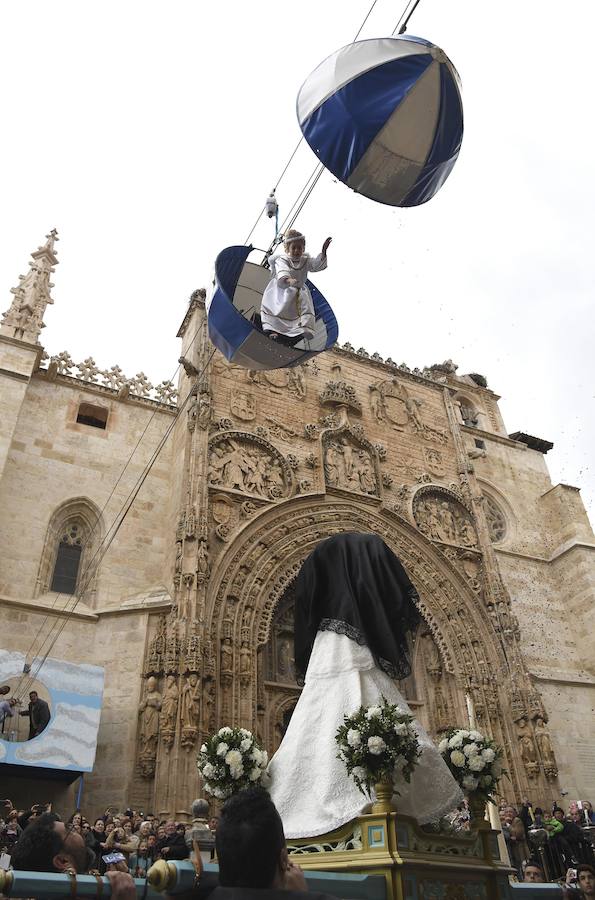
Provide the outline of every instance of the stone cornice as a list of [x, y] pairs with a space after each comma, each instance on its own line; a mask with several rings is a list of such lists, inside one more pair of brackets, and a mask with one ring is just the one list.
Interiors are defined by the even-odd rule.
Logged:
[[498, 554], [524, 559], [546, 564], [551, 564], [568, 553], [577, 549], [582, 549], [595, 551], [595, 544], [592, 544], [580, 541], [577, 541], [556, 551], [549, 557], [544, 557], [500, 547], [494, 544], [494, 551]]
[[[0, 605], [9, 608], [21, 609], [36, 613], [45, 614], [57, 618], [80, 620], [94, 622], [98, 621], [98, 615], [85, 609], [69, 608], [63, 608], [56, 606], [56, 599], [54, 595], [49, 595], [46, 601], [40, 598], [30, 599], [23, 599], [0, 595]], [[65, 599], [65, 603], [72, 603], [72, 598], [70, 595]]]
[[48, 377], [47, 369], [38, 369], [32, 377], [52, 384], [57, 383], [79, 391], [83, 390], [96, 395], [108, 396], [113, 400], [118, 400], [123, 403], [147, 407], [156, 408], [175, 417], [177, 413], [177, 407], [149, 398], [128, 394], [125, 398], [119, 396], [119, 391], [93, 382], [84, 381], [68, 375], [56, 375], [53, 379]]
[[462, 424], [461, 423], [460, 428], [462, 432], [480, 439], [490, 440], [521, 451], [525, 451], [528, 449], [526, 445], [494, 432], [488, 432], [476, 427], [467, 426]]

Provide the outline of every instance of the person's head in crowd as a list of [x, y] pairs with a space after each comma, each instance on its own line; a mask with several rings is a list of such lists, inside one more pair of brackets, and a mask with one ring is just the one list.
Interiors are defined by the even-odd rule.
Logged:
[[169, 820], [165, 823], [164, 830], [164, 836], [170, 837], [176, 833], [176, 824], [174, 820]]
[[151, 821], [145, 820], [140, 823], [139, 830], [139, 835], [142, 837], [148, 837], [152, 830]]
[[111, 822], [107, 822], [105, 825], [105, 832], [106, 836], [108, 835], [115, 830], [116, 827], [112, 820]]
[[219, 882], [221, 886], [258, 889], [281, 889], [285, 888], [306, 889], [302, 871], [290, 862], [286, 846], [282, 822], [278, 812], [268, 793], [263, 788], [255, 787], [240, 791], [228, 799], [223, 805], [216, 833], [216, 851], [219, 864]]
[[95, 822], [93, 828], [95, 832], [102, 834], [106, 833], [106, 826], [104, 821], [102, 818], [98, 818]]
[[123, 823], [123, 829], [127, 837], [129, 837], [132, 833], [133, 827], [132, 829], [132, 824], [129, 820], [125, 820]]
[[502, 821], [506, 824], [510, 825], [513, 820], [517, 817], [517, 813], [513, 806], [506, 806], [502, 814]]
[[555, 807], [553, 811], [553, 816], [556, 820], [560, 822], [564, 822], [565, 818], [565, 815], [563, 810], [559, 807]]
[[582, 891], [584, 898], [595, 898], [595, 868], [587, 864], [579, 864], [577, 867], [577, 887]]
[[182, 823], [178, 823], [176, 827], [176, 833], [180, 834], [183, 836], [185, 833], [185, 825]]
[[152, 833], [147, 836], [147, 844], [149, 851], [152, 851], [155, 846], [157, 839], [156, 835]]
[[144, 818], [152, 824], [154, 823], [155, 819], [155, 815], [152, 813], [147, 813]]
[[122, 817], [118, 815], [114, 816], [113, 815], [112, 821], [115, 827], [119, 827], [120, 826], [122, 821]]
[[88, 822], [84, 821], [82, 825], [82, 832], [83, 836], [84, 836], [90, 832], [91, 828], [90, 824]]
[[78, 874], [84, 873], [87, 869], [90, 860], [84, 840], [81, 834], [68, 827], [52, 813], [44, 813], [33, 821], [23, 832], [14, 850], [11, 861], [14, 869], [24, 871], [62, 872], [71, 870]]
[[158, 839], [162, 839], [166, 835], [165, 826], [163, 825], [159, 825], [156, 832], [157, 836]]
[[545, 883], [545, 875], [540, 863], [534, 860], [529, 860], [525, 866], [523, 879], [524, 883]]
[[142, 856], [144, 857], [148, 855], [148, 841], [144, 838], [139, 841], [139, 845], [137, 851], [137, 856]]
[[214, 833], [216, 833], [219, 822], [219, 817], [215, 815], [210, 817], [209, 822], [208, 822], [210, 830]]
[[38, 697], [38, 693], [35, 691], [30, 691], [29, 694], [30, 702], [32, 703], [36, 703], [39, 698]]

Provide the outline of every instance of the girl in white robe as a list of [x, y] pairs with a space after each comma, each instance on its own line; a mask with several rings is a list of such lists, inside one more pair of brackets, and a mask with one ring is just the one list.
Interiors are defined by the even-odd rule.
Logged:
[[[410, 671], [407, 649], [407, 635], [420, 619], [414, 603], [417, 595], [398, 559], [377, 535], [348, 533], [332, 537], [319, 545], [304, 564], [296, 582], [295, 623], [295, 663], [298, 674], [305, 672], [305, 684], [282, 742], [269, 767], [271, 796], [280, 814], [287, 838], [303, 838], [330, 832], [363, 813], [369, 805], [337, 755], [335, 735], [345, 716], [356, 712], [360, 706], [376, 705], [382, 696], [410, 713], [394, 679], [406, 677]], [[421, 824], [439, 819], [463, 801], [462, 793], [425, 729], [414, 723], [422, 752], [410, 781], [399, 783], [395, 806], [400, 813], [415, 817]]]
[[272, 255], [269, 259], [271, 270], [271, 279], [264, 291], [261, 306], [261, 320], [264, 333], [271, 338], [289, 346], [294, 346], [304, 339], [311, 339], [315, 332], [315, 316], [312, 298], [306, 282], [309, 273], [324, 270], [327, 266], [326, 252], [331, 241], [330, 237], [325, 240], [320, 254], [315, 259], [305, 252], [305, 236], [297, 231], [289, 229], [284, 240], [284, 252]]

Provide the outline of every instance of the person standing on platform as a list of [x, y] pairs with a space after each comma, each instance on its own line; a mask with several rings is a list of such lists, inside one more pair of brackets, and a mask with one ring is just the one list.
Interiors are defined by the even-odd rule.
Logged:
[[28, 741], [39, 735], [43, 732], [49, 723], [51, 716], [49, 707], [46, 701], [41, 699], [36, 691], [31, 691], [29, 694], [30, 701], [28, 705], [28, 709], [19, 713], [20, 716], [28, 716], [30, 721], [29, 724], [29, 732]]

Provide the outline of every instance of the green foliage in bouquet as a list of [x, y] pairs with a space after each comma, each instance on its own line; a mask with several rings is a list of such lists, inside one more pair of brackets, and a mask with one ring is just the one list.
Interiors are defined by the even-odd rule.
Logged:
[[251, 731], [241, 728], [222, 727], [202, 745], [197, 758], [197, 767], [204, 780], [204, 791], [217, 799], [225, 799], [248, 786], [260, 784], [266, 787], [267, 779], [268, 754], [258, 746]]
[[378, 705], [367, 707], [362, 706], [353, 715], [344, 717], [344, 722], [337, 731], [335, 738], [339, 748], [338, 758], [344, 762], [349, 773], [362, 793], [371, 796], [371, 789], [374, 784], [389, 778], [395, 783], [401, 780], [409, 782], [421, 752], [412, 716], [399, 707], [389, 703], [383, 695]]

